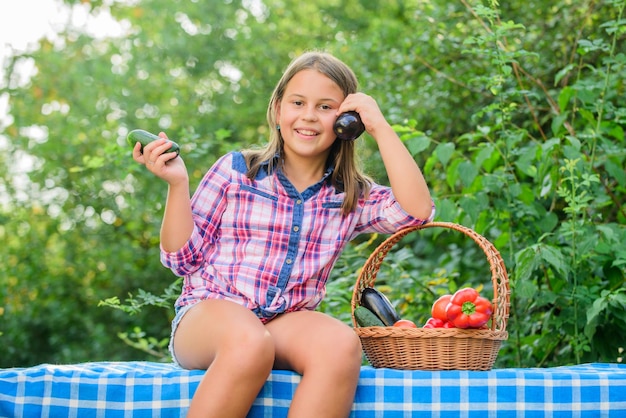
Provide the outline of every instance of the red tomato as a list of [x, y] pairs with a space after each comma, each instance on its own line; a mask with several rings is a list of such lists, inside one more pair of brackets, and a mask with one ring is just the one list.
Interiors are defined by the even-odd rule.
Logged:
[[412, 321], [405, 319], [401, 319], [399, 320], [393, 324], [394, 327], [411, 328], [417, 328], [417, 325]]
[[443, 327], [444, 323], [445, 322], [439, 319], [435, 318], [433, 318], [432, 317], [428, 319], [423, 327], [424, 328], [439, 328]]
[[426, 322], [423, 328], [454, 328], [454, 325], [447, 321], [443, 321], [439, 319], [430, 317]]
[[437, 299], [433, 304], [431, 312], [432, 318], [438, 319], [444, 322], [448, 322], [448, 318], [446, 312], [447, 305], [448, 305], [452, 296], [451, 294], [446, 294]]

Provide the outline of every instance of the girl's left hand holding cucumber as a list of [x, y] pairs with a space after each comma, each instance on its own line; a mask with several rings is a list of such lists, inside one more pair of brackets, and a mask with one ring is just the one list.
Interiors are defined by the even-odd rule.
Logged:
[[142, 144], [138, 141], [134, 146], [132, 156], [135, 161], [146, 166], [148, 170], [158, 177], [166, 181], [168, 184], [173, 185], [183, 182], [188, 184], [188, 176], [186, 168], [182, 158], [178, 158], [178, 152], [167, 152], [172, 147], [172, 143], [167, 137], [165, 133], [161, 132], [158, 139], [151, 142], [143, 146], [143, 154], [142, 151]]
[[172, 147], [172, 141], [168, 140], [165, 133], [159, 132], [159, 138], [143, 145], [139, 142], [134, 145], [133, 152], [133, 159], [137, 162], [144, 165], [151, 173], [167, 182], [168, 186], [167, 198], [160, 235], [162, 248], [167, 251], [174, 250], [181, 247], [190, 237], [194, 227], [190, 201], [189, 180], [187, 170], [182, 158], [178, 158], [178, 152], [168, 152]]

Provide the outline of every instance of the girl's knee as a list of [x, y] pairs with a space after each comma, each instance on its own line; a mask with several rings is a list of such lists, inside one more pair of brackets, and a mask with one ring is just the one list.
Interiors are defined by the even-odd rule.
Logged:
[[352, 366], [353, 368], [356, 363], [359, 367], [362, 361], [362, 347], [360, 339], [356, 333], [351, 329], [347, 329], [346, 332], [342, 333], [341, 337], [337, 339], [334, 345], [334, 349], [338, 356], [342, 357], [347, 366]]
[[270, 369], [273, 364], [275, 356], [275, 348], [273, 339], [269, 332], [262, 326], [254, 329], [238, 329], [233, 331], [225, 340], [218, 355], [227, 356], [240, 367], [245, 367], [249, 365], [269, 365]]
[[342, 327], [339, 329], [335, 330], [326, 342], [325, 347], [319, 347], [323, 353], [324, 362], [328, 364], [337, 375], [356, 375], [362, 363], [362, 347], [359, 336], [349, 327]]

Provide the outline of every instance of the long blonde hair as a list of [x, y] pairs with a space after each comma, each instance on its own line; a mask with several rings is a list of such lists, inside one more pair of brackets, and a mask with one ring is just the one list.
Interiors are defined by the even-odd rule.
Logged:
[[[276, 86], [269, 102], [267, 110], [267, 120], [270, 132], [269, 141], [265, 148], [256, 150], [250, 149], [243, 152], [248, 168], [247, 177], [251, 179], [255, 178], [260, 168], [265, 162], [269, 162], [269, 168], [270, 172], [282, 164], [283, 140], [277, 125], [277, 111], [278, 105], [282, 99], [288, 82], [301, 70], [313, 69], [318, 71], [332, 80], [341, 88], [345, 96], [357, 92], [358, 82], [354, 72], [344, 63], [330, 54], [323, 52], [311, 51], [301, 55], [291, 62]], [[346, 194], [342, 206], [342, 213], [346, 215], [355, 210], [360, 197], [368, 195], [372, 182], [370, 178], [364, 174], [357, 163], [355, 151], [355, 141], [346, 141], [338, 139], [333, 143], [327, 162], [327, 167], [333, 167], [331, 182], [334, 187]], [[282, 157], [275, 160], [276, 154]]]

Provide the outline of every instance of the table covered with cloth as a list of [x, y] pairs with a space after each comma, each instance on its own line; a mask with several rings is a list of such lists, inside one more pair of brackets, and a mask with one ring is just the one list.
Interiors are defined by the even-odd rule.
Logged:
[[[351, 417], [600, 417], [626, 418], [626, 365], [594, 363], [550, 368], [509, 368], [486, 371], [405, 371], [363, 366]], [[73, 365], [44, 364], [32, 367], [0, 369], [0, 417], [160, 417], [184, 417], [194, 392], [205, 371], [184, 370], [172, 364], [145, 362], [93, 362]], [[273, 371], [258, 396], [248, 417], [286, 417], [290, 401], [301, 377], [293, 372]]]

